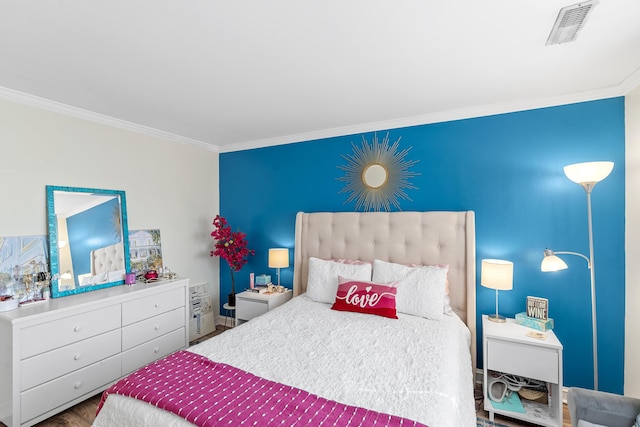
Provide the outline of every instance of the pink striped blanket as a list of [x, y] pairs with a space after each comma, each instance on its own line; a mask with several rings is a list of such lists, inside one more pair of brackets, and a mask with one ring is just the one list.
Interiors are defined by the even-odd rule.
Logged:
[[202, 356], [182, 350], [142, 368], [119, 381], [103, 393], [97, 412], [101, 409], [109, 394], [118, 394], [138, 399], [175, 414], [198, 426], [232, 426], [236, 425], [277, 426], [373, 426], [388, 427], [425, 426], [419, 423], [402, 418], [340, 403], [317, 396], [300, 389], [265, 379], [226, 364], [214, 362]]

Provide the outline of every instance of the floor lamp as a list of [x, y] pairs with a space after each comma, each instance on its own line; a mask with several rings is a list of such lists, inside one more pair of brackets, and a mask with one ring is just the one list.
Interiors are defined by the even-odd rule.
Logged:
[[591, 200], [591, 193], [596, 184], [606, 178], [612, 171], [614, 163], [606, 161], [600, 161], [598, 162], [591, 162], [574, 164], [563, 167], [565, 174], [570, 180], [579, 184], [584, 188], [587, 196], [588, 223], [589, 243], [589, 257], [576, 252], [555, 252], [549, 249], [544, 250], [544, 257], [541, 264], [541, 270], [545, 272], [562, 270], [568, 268], [567, 264], [563, 260], [556, 256], [556, 254], [566, 254], [579, 256], [587, 261], [587, 265], [590, 270], [592, 317], [594, 386], [594, 390], [598, 390], [598, 371], [597, 338], [596, 303], [595, 282], [595, 276]]

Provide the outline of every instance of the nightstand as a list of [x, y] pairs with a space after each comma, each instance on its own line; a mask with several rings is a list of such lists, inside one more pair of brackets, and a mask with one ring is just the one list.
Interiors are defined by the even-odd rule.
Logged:
[[[562, 401], [562, 345], [552, 331], [546, 331], [544, 340], [527, 336], [527, 332], [540, 332], [533, 329], [516, 324], [514, 319], [507, 319], [506, 323], [496, 323], [488, 320], [486, 315], [482, 315], [483, 333], [483, 354], [484, 360], [483, 377], [484, 409], [489, 412], [490, 420], [493, 421], [495, 413], [518, 419], [543, 426], [556, 427], [562, 427], [562, 416], [563, 412]], [[548, 403], [539, 403], [521, 398], [525, 413], [495, 407], [489, 397], [488, 382], [490, 371], [520, 376], [546, 382], [548, 393]]]
[[265, 313], [272, 309], [281, 305], [288, 301], [292, 298], [292, 289], [281, 293], [277, 292], [268, 294], [264, 293], [256, 293], [248, 291], [243, 292], [236, 295], [236, 325], [239, 325]]

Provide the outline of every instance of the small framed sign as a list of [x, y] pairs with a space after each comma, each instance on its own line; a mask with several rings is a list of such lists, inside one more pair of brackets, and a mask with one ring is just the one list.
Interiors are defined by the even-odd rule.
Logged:
[[546, 298], [542, 298], [529, 296], [527, 297], [526, 312], [527, 316], [532, 317], [537, 319], [546, 320], [548, 319], [548, 301]]

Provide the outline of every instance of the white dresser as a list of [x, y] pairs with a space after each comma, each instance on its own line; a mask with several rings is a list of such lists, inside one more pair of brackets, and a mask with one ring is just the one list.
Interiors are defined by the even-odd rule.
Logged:
[[105, 389], [115, 381], [150, 362], [188, 346], [188, 278], [146, 284], [124, 285], [51, 300], [0, 314], [0, 368], [2, 372], [0, 384], [0, 420], [10, 427], [29, 426], [41, 421]]

